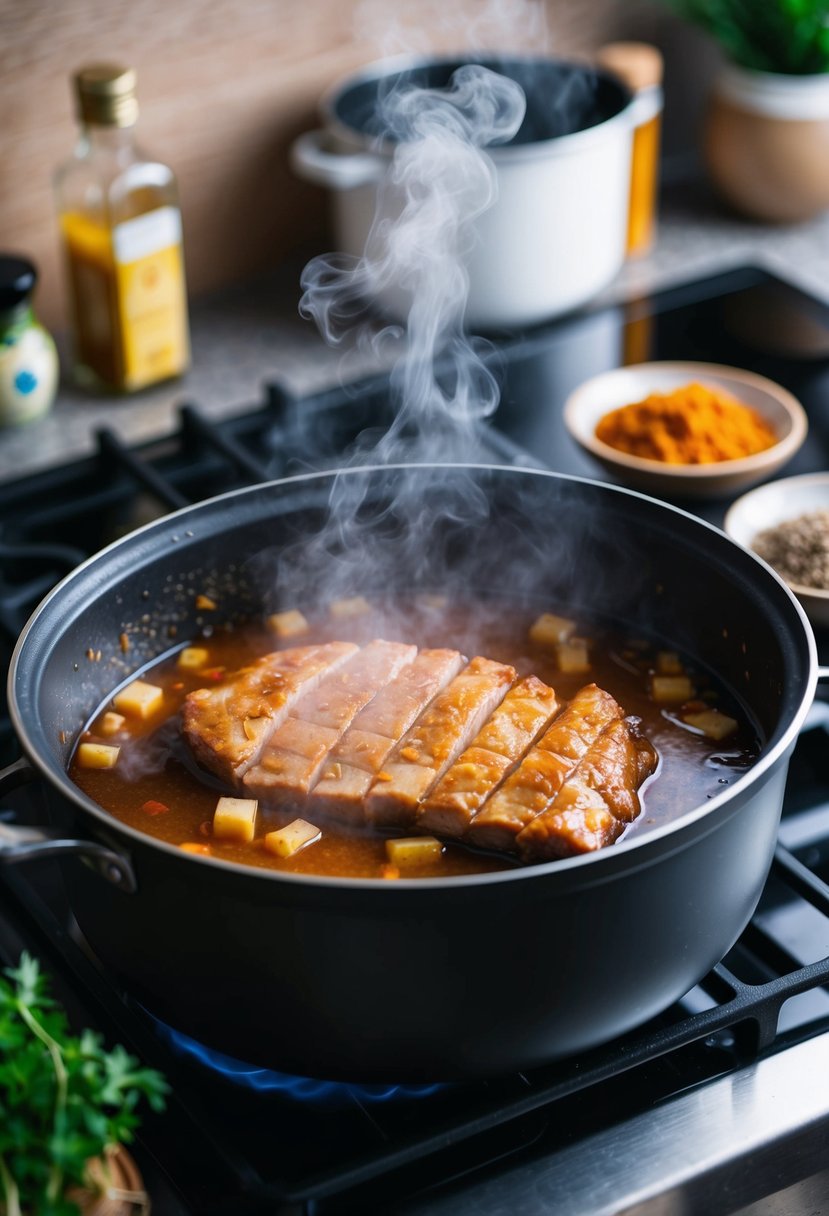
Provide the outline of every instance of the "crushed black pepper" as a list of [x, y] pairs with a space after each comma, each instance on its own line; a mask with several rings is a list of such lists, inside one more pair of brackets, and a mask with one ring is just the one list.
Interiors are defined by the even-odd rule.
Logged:
[[773, 567], [787, 582], [816, 589], [829, 590], [829, 509], [821, 509], [803, 514], [760, 532], [752, 541], [752, 549]]

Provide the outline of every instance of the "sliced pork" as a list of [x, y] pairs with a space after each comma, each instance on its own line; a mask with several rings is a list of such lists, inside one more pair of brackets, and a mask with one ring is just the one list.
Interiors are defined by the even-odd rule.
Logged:
[[358, 651], [356, 644], [346, 642], [331, 642], [277, 651], [267, 655], [229, 677], [219, 687], [195, 690], [187, 696], [183, 709], [183, 732], [198, 762], [231, 785], [237, 783], [256, 760], [276, 727], [282, 723], [297, 700]]
[[605, 727], [623, 716], [623, 711], [611, 695], [591, 683], [579, 691], [563, 712], [559, 715], [524, 758], [519, 766], [485, 804], [473, 820], [466, 834], [466, 841], [477, 846], [501, 850], [512, 850], [519, 833], [554, 800], [567, 778]]
[[555, 691], [534, 676], [528, 676], [514, 685], [466, 750], [460, 755], [430, 792], [422, 806], [417, 821], [418, 830], [452, 838], [461, 838], [486, 800], [527, 751], [536, 737], [548, 724], [558, 708]]
[[411, 827], [415, 820], [419, 803], [460, 753], [465, 749], [504, 698], [516, 676], [515, 668], [477, 656], [433, 701], [385, 762], [365, 800], [366, 816], [370, 822], [383, 827]]
[[656, 753], [611, 695], [590, 683], [560, 712], [555, 691], [533, 675], [517, 680], [514, 667], [479, 656], [468, 662], [457, 650], [418, 650], [414, 645], [376, 640], [361, 648], [353, 643], [333, 642], [275, 652], [230, 676], [220, 687], [191, 692], [184, 706], [184, 732], [198, 760], [236, 789], [270, 807], [291, 808], [316, 825], [327, 817], [449, 839], [519, 855], [524, 861], [541, 861], [597, 849], [612, 842], [640, 812], [639, 786], [655, 770]]
[[244, 773], [243, 784], [246, 793], [274, 805], [298, 805], [306, 799], [332, 749], [353, 720], [381, 689], [392, 681], [416, 657], [417, 647], [375, 639], [295, 701], [287, 718], [273, 730], [256, 763]]
[[322, 777], [310, 794], [309, 813], [321, 811], [354, 821], [362, 821], [364, 814], [363, 801], [376, 775], [395, 746], [438, 692], [459, 672], [466, 661], [458, 651], [444, 649], [427, 649], [420, 652], [415, 660], [401, 671], [398, 677], [382, 689], [355, 718], [349, 728], [332, 750], [323, 769]]
[[550, 806], [534, 818], [517, 836], [516, 845], [522, 860], [541, 861], [597, 850], [612, 842], [641, 811], [637, 788], [655, 770], [657, 759], [654, 749], [639, 733], [636, 720], [625, 719], [612, 722], [599, 736], [565, 782]]

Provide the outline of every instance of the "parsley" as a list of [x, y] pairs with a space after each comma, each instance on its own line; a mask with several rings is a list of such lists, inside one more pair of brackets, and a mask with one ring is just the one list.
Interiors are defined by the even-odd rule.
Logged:
[[65, 1196], [68, 1188], [85, 1183], [88, 1161], [101, 1155], [107, 1146], [130, 1142], [139, 1120], [136, 1107], [143, 1096], [154, 1111], [162, 1111], [168, 1086], [159, 1073], [143, 1067], [119, 1045], [106, 1052], [99, 1034], [85, 1029], [78, 1038], [70, 1035], [66, 1015], [50, 996], [38, 962], [24, 952], [17, 967], [5, 970], [6, 979], [0, 978], [0, 1216], [76, 1216], [79, 1208]]

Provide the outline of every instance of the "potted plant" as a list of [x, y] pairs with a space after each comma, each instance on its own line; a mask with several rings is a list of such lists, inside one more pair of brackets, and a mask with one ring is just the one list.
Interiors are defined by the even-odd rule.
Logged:
[[162, 1110], [167, 1085], [159, 1073], [143, 1067], [121, 1047], [105, 1050], [100, 1035], [86, 1029], [77, 1037], [70, 1034], [66, 1014], [51, 998], [37, 960], [24, 953], [17, 967], [7, 969], [0, 981], [0, 1216], [117, 1216], [150, 1210], [134, 1163], [122, 1146], [130, 1141], [139, 1119], [136, 1107], [143, 1097], [154, 1110]]
[[829, 0], [668, 0], [674, 10], [702, 27], [718, 41], [726, 57], [714, 87], [703, 134], [703, 153], [713, 180], [730, 203], [753, 218], [781, 222], [803, 221], [829, 206]]

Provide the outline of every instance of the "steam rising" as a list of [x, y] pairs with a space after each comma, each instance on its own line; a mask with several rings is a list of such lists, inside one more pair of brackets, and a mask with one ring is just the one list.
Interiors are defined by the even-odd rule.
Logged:
[[[377, 211], [364, 255], [356, 260], [330, 254], [313, 260], [303, 272], [301, 312], [315, 319], [326, 341], [336, 345], [352, 333], [367, 302], [385, 293], [397, 297], [407, 315], [405, 352], [392, 373], [392, 387], [398, 406], [397, 420], [376, 454], [381, 459], [397, 458], [402, 434], [413, 421], [415, 437], [427, 450], [401, 454], [429, 459], [428, 424], [436, 419], [460, 424], [491, 413], [498, 401], [497, 383], [481, 358], [487, 347], [463, 334], [463, 318], [469, 286], [465, 262], [474, 240], [474, 221], [497, 197], [495, 167], [483, 148], [508, 141], [519, 130], [527, 105], [520, 85], [481, 66], [466, 65], [456, 70], [447, 89], [425, 89], [409, 84], [394, 88], [379, 103], [378, 113], [384, 137], [395, 144], [390, 170], [379, 188]], [[444, 357], [443, 374], [439, 376], [435, 361], [439, 353]], [[376, 341], [400, 332], [396, 329], [382, 331]]]
[[[403, 339], [403, 353], [390, 376], [395, 415], [386, 433], [365, 439], [350, 456], [353, 464], [464, 462], [484, 457], [475, 424], [496, 409], [499, 383], [486, 360], [491, 345], [464, 333], [463, 321], [469, 286], [466, 260], [475, 239], [475, 220], [497, 199], [497, 172], [485, 148], [511, 140], [521, 126], [527, 106], [522, 88], [512, 80], [478, 65], [459, 67], [446, 89], [421, 88], [411, 83], [398, 84], [378, 99], [379, 145], [394, 147], [389, 170], [378, 190], [377, 210], [364, 255], [355, 259], [336, 254], [315, 258], [303, 271], [301, 312], [315, 320], [327, 342], [338, 346], [346, 339], [378, 346]], [[342, 475], [334, 483], [327, 522], [311, 545], [307, 541], [282, 553], [279, 565], [279, 599], [307, 592], [316, 572], [324, 569], [326, 594], [336, 596], [375, 580], [405, 557], [410, 570], [414, 553], [422, 552], [423, 569], [449, 568], [435, 551], [436, 524], [440, 524], [441, 546], [451, 546], [451, 533], [468, 529], [488, 518], [488, 502], [473, 475], [457, 477], [424, 500], [422, 475], [388, 471], [388, 503], [381, 508], [365, 503], [366, 484], [363, 478]], [[405, 323], [378, 328], [369, 306], [381, 296], [393, 297]]]

